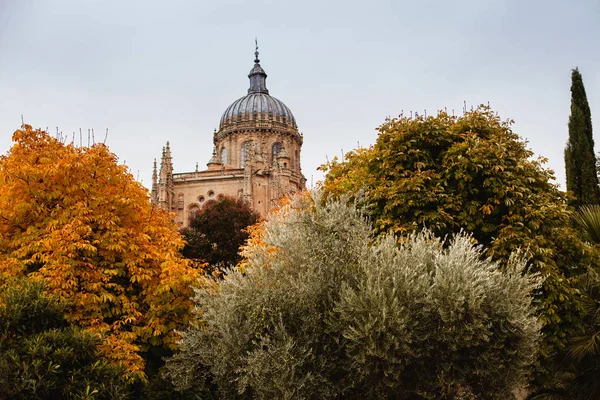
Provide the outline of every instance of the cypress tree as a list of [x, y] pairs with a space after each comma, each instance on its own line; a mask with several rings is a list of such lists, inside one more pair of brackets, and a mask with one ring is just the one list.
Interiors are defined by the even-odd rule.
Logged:
[[568, 125], [569, 137], [565, 151], [565, 163], [567, 190], [573, 194], [574, 198], [571, 204], [577, 207], [590, 204], [600, 204], [600, 191], [598, 177], [596, 169], [596, 160], [594, 150], [594, 143], [592, 130], [591, 113], [581, 75], [577, 68], [572, 71], [571, 100], [571, 112]]

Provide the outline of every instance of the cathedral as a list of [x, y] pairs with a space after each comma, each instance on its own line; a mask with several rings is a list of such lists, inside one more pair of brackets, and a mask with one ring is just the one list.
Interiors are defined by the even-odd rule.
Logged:
[[219, 128], [213, 135], [213, 154], [207, 165], [207, 169], [190, 172], [174, 172], [169, 141], [163, 149], [159, 170], [155, 159], [152, 181], [152, 202], [175, 213], [175, 222], [181, 227], [187, 227], [195, 214], [207, 204], [222, 199], [226, 196], [241, 198], [262, 215], [266, 215], [281, 197], [303, 190], [306, 182], [301, 170], [300, 155], [303, 137], [298, 131], [296, 121], [290, 109], [281, 101], [270, 95], [266, 85], [267, 74], [261, 66], [256, 47], [254, 65], [249, 74], [248, 94], [238, 99], [226, 108], [221, 118]]

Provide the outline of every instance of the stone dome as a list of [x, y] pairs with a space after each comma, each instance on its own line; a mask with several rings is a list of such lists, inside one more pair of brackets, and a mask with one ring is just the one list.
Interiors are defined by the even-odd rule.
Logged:
[[290, 109], [281, 101], [274, 97], [270, 96], [266, 84], [266, 80], [267, 74], [261, 66], [258, 57], [258, 50], [255, 54], [254, 66], [249, 73], [250, 85], [247, 95], [236, 100], [226, 109], [222, 116], [220, 122], [219, 131], [222, 135], [238, 129], [259, 128], [268, 125], [273, 128], [293, 131], [297, 133], [297, 125], [294, 117]]
[[294, 117], [290, 109], [281, 101], [273, 97], [266, 93], [251, 93], [233, 102], [225, 111], [222, 116], [220, 123], [220, 129], [224, 129], [228, 126], [241, 122], [262, 121], [260, 120], [278, 122], [297, 130], [297, 125]]

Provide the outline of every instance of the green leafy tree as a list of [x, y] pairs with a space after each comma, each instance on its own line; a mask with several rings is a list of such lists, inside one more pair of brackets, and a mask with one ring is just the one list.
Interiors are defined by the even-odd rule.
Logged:
[[534, 359], [539, 327], [532, 305], [531, 293], [539, 283], [538, 278], [524, 274], [525, 263], [514, 257], [502, 266], [482, 259], [481, 249], [473, 246], [472, 239], [462, 233], [446, 243], [426, 232], [407, 236], [398, 249], [396, 236], [388, 235], [373, 241], [370, 223], [353, 207], [340, 202], [311, 204], [297, 200], [271, 217], [249, 242], [243, 253], [248, 256], [244, 273], [234, 270], [222, 280], [208, 281], [195, 298], [200, 317], [183, 336], [180, 352], [166, 363], [167, 374], [180, 389], [202, 382], [219, 386], [219, 399], [432, 399], [453, 398], [510, 399], [514, 388], [523, 382], [526, 369]]
[[[584, 314], [578, 278], [589, 265], [599, 265], [598, 252], [581, 240], [575, 230], [571, 228], [572, 212], [568, 207], [566, 195], [553, 183], [553, 172], [543, 168], [544, 158], [532, 159], [533, 153], [511, 128], [512, 121], [504, 121], [488, 107], [482, 106], [461, 116], [452, 116], [442, 112], [435, 116], [400, 117], [388, 120], [379, 129], [379, 135], [373, 147], [348, 153], [344, 161], [334, 160], [323, 168], [327, 173], [322, 187], [326, 196], [332, 198], [344, 195], [359, 196], [369, 209], [377, 233], [393, 232], [402, 234], [426, 227], [441, 237], [465, 230], [487, 248], [485, 255], [503, 262], [508, 261], [512, 252], [519, 248], [529, 250], [533, 270], [541, 272], [546, 279], [539, 293], [540, 306], [539, 315], [544, 328], [540, 372], [544, 371], [552, 356], [565, 349], [569, 338], [581, 334]], [[541, 373], [537, 380], [544, 381]]]
[[581, 74], [577, 68], [572, 71], [571, 100], [571, 112], [568, 125], [569, 136], [565, 152], [565, 165], [567, 190], [573, 195], [572, 204], [578, 206], [592, 204], [600, 204], [600, 190], [598, 176], [596, 169], [596, 160], [594, 148], [591, 114]]
[[600, 398], [600, 281], [600, 277], [597, 271], [590, 269], [583, 278], [585, 295], [584, 300], [584, 306], [587, 318], [585, 318], [584, 333], [572, 339], [569, 345], [566, 360], [569, 363], [573, 366], [574, 373], [572, 379], [568, 380], [567, 386], [569, 394], [566, 398], [580, 400], [591, 400]]
[[600, 398], [600, 277], [596, 271], [590, 268], [581, 278], [583, 285], [583, 302], [585, 311], [584, 330], [580, 335], [570, 338], [567, 349], [556, 356], [557, 362], [551, 372], [551, 377], [542, 387], [535, 390], [528, 396], [526, 400], [594, 400]]
[[[590, 267], [581, 279], [583, 283], [583, 303], [585, 312], [583, 332], [579, 335], [571, 338], [565, 352], [559, 355], [561, 362], [554, 368], [553, 379], [542, 388], [532, 393], [529, 399], [557, 399], [592, 400], [600, 398], [600, 276], [596, 270]], [[588, 205], [580, 208], [579, 212], [575, 214], [575, 220], [586, 240], [595, 245], [600, 245], [600, 205]]]
[[122, 375], [125, 370], [109, 364], [99, 351], [100, 337], [69, 324], [65, 318], [66, 304], [56, 297], [45, 294], [42, 283], [21, 279], [6, 287], [0, 295], [0, 399], [121, 399], [126, 397], [126, 385]]
[[249, 235], [246, 229], [259, 221], [260, 215], [251, 208], [249, 204], [240, 199], [226, 197], [221, 200], [208, 203], [194, 218], [191, 222], [190, 227], [182, 231], [186, 244], [181, 253], [186, 257], [202, 261], [212, 265], [220, 265], [225, 266], [237, 264], [242, 258], [239, 254], [240, 248], [245, 242]]

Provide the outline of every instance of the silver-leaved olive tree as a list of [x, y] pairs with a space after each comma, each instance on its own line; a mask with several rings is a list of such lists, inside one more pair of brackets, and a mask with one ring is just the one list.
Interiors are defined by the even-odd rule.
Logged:
[[195, 297], [199, 318], [183, 335], [180, 352], [167, 362], [167, 375], [180, 389], [201, 384], [218, 387], [219, 397], [226, 399], [428, 399], [453, 398], [510, 399], [514, 389], [524, 382], [527, 368], [534, 361], [540, 326], [534, 314], [531, 293], [540, 283], [538, 277], [525, 273], [526, 263], [515, 255], [503, 266], [482, 258], [482, 249], [474, 246], [470, 236], [459, 234], [447, 241], [437, 239], [429, 232], [414, 233], [404, 238], [386, 235], [373, 240], [371, 226], [360, 211], [345, 202], [322, 203], [305, 199], [293, 200], [254, 231], [245, 250], [246, 262], [242, 264], [243, 271], [233, 270], [221, 281], [207, 281]]

